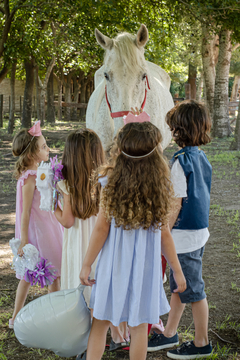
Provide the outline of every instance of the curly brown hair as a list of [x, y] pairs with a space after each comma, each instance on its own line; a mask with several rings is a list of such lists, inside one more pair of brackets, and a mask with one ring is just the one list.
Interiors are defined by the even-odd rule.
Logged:
[[211, 141], [210, 135], [211, 127], [211, 120], [209, 115], [208, 110], [203, 104], [198, 102], [194, 100], [185, 100], [177, 105], [167, 113], [166, 117], [166, 121], [170, 128], [173, 133], [174, 140], [180, 147], [189, 146], [198, 146], [206, 144]]
[[86, 219], [97, 214], [99, 210], [100, 194], [100, 184], [96, 187], [94, 199], [91, 195], [92, 187], [90, 179], [94, 170], [95, 170], [103, 164], [105, 160], [105, 154], [100, 140], [97, 134], [93, 130], [82, 128], [70, 133], [67, 138], [62, 159], [62, 163], [64, 166], [62, 171], [64, 178], [67, 182], [68, 188], [70, 195], [70, 201], [73, 215], [81, 219]]
[[[152, 229], [159, 229], [163, 225], [167, 224], [173, 197], [173, 191], [170, 179], [170, 171], [158, 145], [162, 139], [161, 133], [157, 127], [148, 121], [143, 123], [130, 123], [124, 126], [120, 131], [117, 137], [118, 154], [113, 166], [107, 165], [104, 167], [101, 176], [108, 176], [108, 182], [102, 192], [100, 207], [101, 206], [106, 218], [110, 222], [114, 217], [117, 228], [121, 226], [126, 230], [137, 229], [141, 227], [145, 229], [152, 227]], [[128, 155], [135, 156], [143, 156], [155, 149], [149, 156], [141, 158], [132, 158], [123, 154], [122, 151]], [[115, 157], [116, 153], [111, 156]]]
[[34, 160], [34, 156], [35, 156], [38, 150], [38, 142], [39, 136], [37, 136], [33, 137], [29, 132], [28, 134], [28, 129], [21, 129], [14, 137], [12, 147], [12, 152], [14, 156], [19, 157], [19, 158], [15, 164], [15, 167], [13, 175], [17, 180], [25, 170], [26, 171], [28, 167], [32, 164]]

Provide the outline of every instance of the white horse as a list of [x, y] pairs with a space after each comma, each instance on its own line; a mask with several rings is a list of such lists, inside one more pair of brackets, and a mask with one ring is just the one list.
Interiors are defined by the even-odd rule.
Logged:
[[99, 30], [95, 29], [95, 35], [98, 42], [106, 51], [104, 65], [94, 75], [95, 89], [90, 98], [88, 104], [86, 116], [86, 126], [96, 132], [99, 136], [102, 142], [104, 149], [108, 149], [112, 142], [113, 138], [119, 129], [124, 125], [122, 117], [130, 111], [131, 107], [140, 109], [142, 106], [151, 118], [151, 122], [159, 128], [163, 137], [162, 145], [164, 149], [169, 143], [171, 139], [171, 134], [168, 126], [165, 121], [166, 114], [174, 105], [172, 97], [169, 91], [170, 83], [170, 77], [162, 68], [144, 59], [144, 47], [148, 39], [148, 29], [142, 24], [136, 36], [126, 33], [120, 34], [114, 39], [104, 36]]

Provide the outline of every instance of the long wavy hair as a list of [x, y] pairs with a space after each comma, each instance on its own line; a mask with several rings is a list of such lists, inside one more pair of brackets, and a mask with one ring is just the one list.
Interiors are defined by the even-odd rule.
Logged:
[[81, 219], [86, 219], [97, 214], [99, 210], [100, 194], [100, 184], [97, 185], [94, 198], [91, 196], [92, 186], [90, 179], [94, 170], [95, 170], [103, 164], [105, 160], [104, 151], [100, 140], [97, 134], [92, 130], [83, 128], [73, 131], [68, 135], [65, 146], [62, 159], [62, 163], [64, 166], [62, 171], [64, 178], [67, 182], [67, 185], [70, 196], [70, 201], [73, 215]]
[[[112, 149], [110, 161], [110, 165], [105, 165], [102, 169], [101, 176], [108, 176], [108, 182], [102, 192], [101, 201], [100, 205], [104, 213], [107, 220], [111, 221], [114, 217], [117, 228], [121, 226], [126, 230], [137, 229], [141, 227], [145, 229], [152, 227], [152, 229], [159, 229], [163, 225], [167, 224], [173, 197], [173, 191], [170, 179], [170, 170], [163, 156], [159, 145], [162, 139], [161, 133], [157, 127], [148, 121], [143, 123], [130, 123], [124, 126], [120, 131], [117, 137], [115, 151]], [[142, 158], [132, 158], [126, 155], [135, 156], [141, 156], [149, 153], [155, 149], [150, 155]]]
[[25, 170], [26, 171], [28, 168], [33, 162], [39, 148], [38, 147], [38, 142], [39, 136], [37, 136], [33, 137], [29, 132], [28, 134], [28, 129], [21, 129], [14, 137], [12, 147], [12, 152], [14, 156], [19, 157], [15, 164], [15, 167], [13, 175], [17, 180]]

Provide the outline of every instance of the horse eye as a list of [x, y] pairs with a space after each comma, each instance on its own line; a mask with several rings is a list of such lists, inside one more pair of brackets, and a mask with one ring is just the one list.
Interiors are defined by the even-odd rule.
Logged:
[[104, 76], [106, 79], [107, 80], [109, 81], [109, 76], [105, 71]]
[[142, 77], [142, 80], [145, 80], [147, 75], [145, 72]]

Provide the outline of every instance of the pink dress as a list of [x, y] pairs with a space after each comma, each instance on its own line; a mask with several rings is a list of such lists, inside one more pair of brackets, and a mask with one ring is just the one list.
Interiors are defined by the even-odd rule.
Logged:
[[[35, 189], [33, 198], [31, 211], [28, 232], [28, 241], [37, 248], [41, 256], [50, 261], [57, 271], [57, 276], [61, 276], [61, 261], [62, 251], [63, 231], [63, 227], [57, 220], [52, 212], [43, 211], [39, 209], [40, 203], [40, 195], [39, 190]], [[25, 179], [27, 179], [29, 175], [37, 175], [37, 170], [28, 170], [22, 174], [17, 183], [16, 206], [16, 214], [15, 237], [19, 239], [21, 238], [21, 219], [23, 207], [22, 189]], [[17, 274], [16, 278], [20, 278]]]

